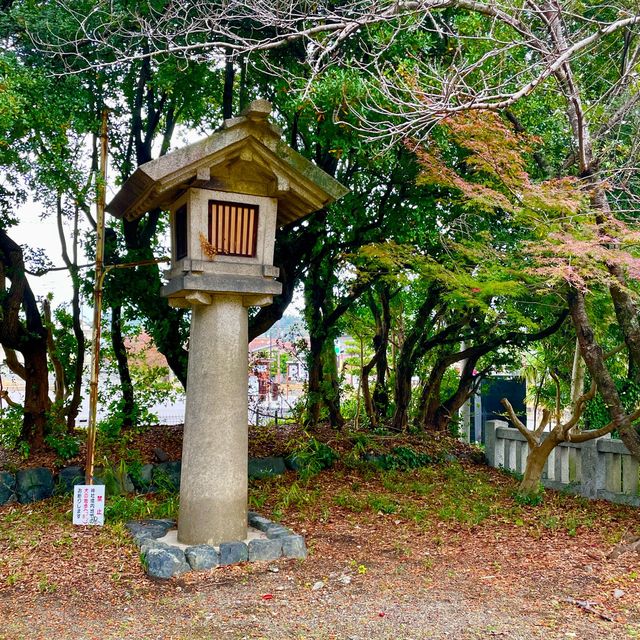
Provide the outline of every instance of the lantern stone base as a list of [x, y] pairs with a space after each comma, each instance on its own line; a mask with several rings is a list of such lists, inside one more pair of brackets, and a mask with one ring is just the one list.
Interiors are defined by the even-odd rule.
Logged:
[[191, 571], [206, 570], [220, 566], [224, 566], [241, 562], [273, 561], [283, 558], [305, 559], [307, 555], [306, 545], [302, 536], [294, 534], [290, 529], [252, 512], [248, 512], [247, 537], [243, 540], [227, 541], [214, 546], [203, 544], [189, 546], [178, 542], [177, 533], [174, 522], [169, 520], [150, 520], [138, 522], [131, 522], [127, 525], [140, 549], [147, 574], [152, 577], [166, 579]]

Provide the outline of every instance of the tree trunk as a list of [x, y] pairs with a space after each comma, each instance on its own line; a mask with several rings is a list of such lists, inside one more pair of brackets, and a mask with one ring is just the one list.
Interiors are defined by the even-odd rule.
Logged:
[[[36, 300], [26, 278], [22, 249], [0, 227], [0, 313], [2, 317], [0, 324], [0, 343], [5, 349], [18, 351], [23, 354], [24, 362], [25, 396], [24, 415], [20, 438], [28, 444], [33, 452], [43, 448], [48, 426], [47, 414], [51, 405], [48, 395], [47, 334]], [[7, 290], [7, 279], [12, 283]]]
[[[377, 288], [381, 305], [380, 311], [372, 294], [368, 295], [368, 304], [375, 321], [375, 333], [373, 337], [374, 353], [372, 358], [362, 369], [362, 378], [361, 382], [365, 411], [368, 417], [371, 428], [377, 428], [379, 420], [387, 417], [389, 402], [389, 394], [386, 381], [388, 366], [387, 350], [388, 346], [391, 321], [390, 312], [390, 297], [388, 287], [384, 284]], [[369, 376], [375, 365], [376, 371], [376, 380], [372, 397], [369, 384]]]
[[537, 446], [530, 448], [523, 478], [518, 488], [519, 493], [526, 496], [534, 496], [539, 494], [542, 475], [547, 460], [550, 454], [560, 442], [554, 437], [553, 432]]
[[223, 89], [223, 119], [229, 119], [233, 117], [233, 95], [235, 72], [233, 61], [230, 55], [226, 54], [225, 59], [224, 84]]
[[[605, 237], [610, 236], [612, 217], [610, 204], [598, 157], [594, 153], [589, 122], [583, 106], [581, 93], [570, 63], [567, 62], [556, 70], [554, 74], [567, 99], [567, 115], [572, 129], [581, 176], [590, 188], [590, 199], [601, 234]], [[640, 461], [640, 436], [635, 426], [629, 422], [612, 377], [606, 367], [602, 350], [595, 340], [584, 302], [584, 294], [580, 291], [571, 290], [569, 298], [572, 319], [585, 363], [605, 402], [611, 421], [619, 425], [619, 433], [625, 445], [634, 457]], [[609, 290], [618, 322], [628, 348], [631, 372], [640, 369], [640, 327], [638, 306], [627, 284], [627, 278], [622, 267], [613, 261], [609, 261], [606, 268], [614, 278]], [[544, 10], [553, 18], [549, 22], [549, 33], [558, 51], [564, 51], [568, 48], [561, 9], [558, 4], [547, 3]], [[609, 238], [605, 244], [612, 244]], [[615, 230], [612, 235], [615, 240]]]
[[442, 433], [448, 431], [452, 418], [464, 404], [469, 397], [474, 378], [474, 369], [479, 358], [492, 348], [488, 345], [483, 345], [469, 350], [463, 349], [460, 353], [474, 352], [465, 359], [456, 390], [444, 402], [441, 397], [441, 389], [442, 381], [446, 372], [460, 357], [459, 353], [453, 353], [442, 356], [434, 366], [427, 382], [423, 388], [416, 422], [420, 428]]
[[74, 365], [74, 376], [71, 397], [66, 408], [66, 413], [67, 431], [70, 435], [74, 432], [82, 398], [81, 394], [86, 346], [86, 342], [81, 324], [81, 313], [79, 297], [79, 286], [77, 270], [71, 272], [73, 284], [72, 309], [72, 324], [77, 346], [76, 357]]
[[323, 403], [327, 407], [331, 426], [337, 429], [343, 429], [345, 421], [341, 413], [340, 402], [340, 383], [335, 350], [333, 344], [333, 340], [328, 339], [324, 343], [321, 356], [323, 373], [323, 380], [320, 387]]
[[441, 404], [440, 393], [442, 380], [449, 365], [441, 360], [433, 366], [428, 378], [422, 388], [421, 395], [419, 400], [417, 414], [415, 422], [416, 426], [421, 429], [426, 429], [431, 428], [438, 431], [442, 428], [440, 424], [436, 426], [435, 421], [436, 413]]
[[47, 347], [46, 338], [42, 337], [38, 339], [31, 339], [29, 347], [22, 350], [26, 375], [25, 386], [24, 416], [20, 439], [29, 444], [31, 453], [36, 452], [44, 448], [44, 439], [48, 429], [48, 419], [47, 415], [51, 407], [51, 403], [48, 394], [48, 378]]
[[611, 421], [617, 425], [622, 440], [629, 451], [636, 459], [640, 460], [640, 438], [634, 424], [630, 423], [612, 377], [606, 366], [602, 349], [595, 339], [595, 335], [588, 316], [583, 293], [570, 289], [568, 300], [572, 319], [585, 363], [605, 403]]
[[576, 408], [578, 401], [584, 392], [585, 377], [586, 371], [584, 360], [581, 355], [579, 342], [576, 338], [576, 343], [574, 353], [574, 357], [572, 369], [571, 384], [571, 407], [573, 411]]
[[122, 404], [120, 411], [122, 418], [121, 427], [124, 429], [129, 429], [135, 426], [135, 402], [133, 390], [133, 385], [129, 368], [126, 348], [122, 334], [121, 316], [122, 308], [120, 305], [116, 305], [111, 308], [111, 338], [113, 350], [115, 355], [120, 382], [120, 388], [122, 396]]
[[376, 356], [375, 364], [376, 370], [376, 381], [373, 396], [373, 403], [376, 414], [383, 418], [387, 417], [389, 406], [389, 391], [386, 379], [388, 368], [387, 348], [388, 348], [391, 323], [390, 298], [388, 286], [383, 285], [379, 291], [379, 295], [381, 306], [381, 312], [378, 318], [376, 318], [376, 331], [373, 340]]
[[66, 380], [64, 384], [72, 386], [70, 397], [64, 411], [66, 418], [66, 429], [68, 434], [74, 434], [76, 421], [82, 399], [81, 395], [83, 378], [86, 343], [81, 323], [80, 290], [81, 281], [78, 265], [79, 221], [80, 208], [79, 203], [75, 203], [73, 220], [74, 224], [71, 256], [69, 252], [63, 224], [63, 210], [62, 195], [58, 194], [57, 201], [57, 224], [62, 256], [72, 281], [72, 326], [76, 344], [76, 349], [72, 380]]
[[396, 365], [394, 394], [395, 404], [395, 408], [391, 423], [391, 428], [397, 431], [406, 432], [408, 425], [408, 413], [411, 400], [411, 379], [413, 371], [413, 366], [408, 352], [403, 345]]
[[361, 388], [363, 399], [364, 408], [369, 421], [370, 428], [374, 429], [378, 427], [378, 416], [374, 405], [374, 401], [370, 391], [369, 382], [369, 376], [372, 370], [376, 360], [376, 354], [367, 364], [362, 367], [361, 374]]
[[323, 341], [317, 336], [310, 334], [310, 346], [307, 358], [308, 375], [307, 396], [307, 408], [305, 422], [307, 426], [314, 427], [318, 425], [321, 417], [321, 411], [322, 405], [320, 388], [322, 380], [322, 360], [321, 356], [323, 345]]

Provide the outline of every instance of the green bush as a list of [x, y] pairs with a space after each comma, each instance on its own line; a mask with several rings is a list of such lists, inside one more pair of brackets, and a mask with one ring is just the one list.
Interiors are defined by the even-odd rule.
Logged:
[[434, 462], [429, 455], [417, 452], [410, 447], [398, 446], [393, 449], [391, 453], [377, 456], [372, 460], [374, 466], [384, 470], [406, 470], [420, 468]]
[[45, 442], [57, 455], [62, 460], [68, 460], [78, 455], [80, 450], [80, 444], [77, 438], [74, 437], [67, 433], [58, 434], [52, 433], [45, 438]]
[[318, 473], [324, 469], [329, 468], [338, 460], [339, 456], [331, 447], [326, 444], [319, 441], [315, 438], [311, 437], [294, 450], [292, 456], [298, 468], [298, 471], [302, 479], [307, 479]]
[[346, 421], [355, 420], [357, 413], [358, 417], [358, 424], [360, 428], [368, 428], [370, 424], [370, 420], [366, 413], [363, 398], [358, 403], [358, 398], [352, 395], [341, 401], [341, 412]]
[[514, 501], [521, 506], [536, 506], [540, 505], [543, 501], [544, 497], [544, 488], [540, 485], [538, 489], [535, 493], [523, 493], [516, 490], [513, 494]]
[[178, 511], [178, 500], [177, 496], [173, 495], [160, 500], [156, 500], [145, 496], [115, 496], [107, 500], [105, 506], [105, 518], [109, 523], [124, 522], [148, 518], [176, 518]]
[[13, 450], [17, 448], [21, 430], [23, 418], [23, 411], [22, 407], [14, 407], [10, 406], [0, 411], [0, 445], [6, 449]]

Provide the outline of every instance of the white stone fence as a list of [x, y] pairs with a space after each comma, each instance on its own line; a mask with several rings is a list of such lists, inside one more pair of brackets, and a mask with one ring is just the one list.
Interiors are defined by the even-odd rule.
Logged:
[[[622, 442], [606, 436], [583, 443], [562, 443], [552, 451], [544, 468], [542, 484], [547, 487], [568, 491], [593, 499], [604, 499], [614, 502], [640, 506], [639, 483], [639, 463], [630, 454]], [[517, 429], [510, 427], [504, 421], [486, 421], [485, 426], [485, 451], [489, 464], [496, 468], [502, 468], [518, 473], [524, 473], [528, 451], [528, 445], [525, 438]]]

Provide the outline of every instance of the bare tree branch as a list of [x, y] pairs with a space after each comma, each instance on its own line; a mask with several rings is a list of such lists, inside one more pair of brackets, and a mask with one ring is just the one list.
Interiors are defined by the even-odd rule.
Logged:
[[5, 353], [5, 363], [10, 370], [17, 375], [23, 380], [26, 380], [26, 371], [24, 366], [19, 360], [17, 356], [17, 352], [13, 349], [5, 347], [4, 349]]

